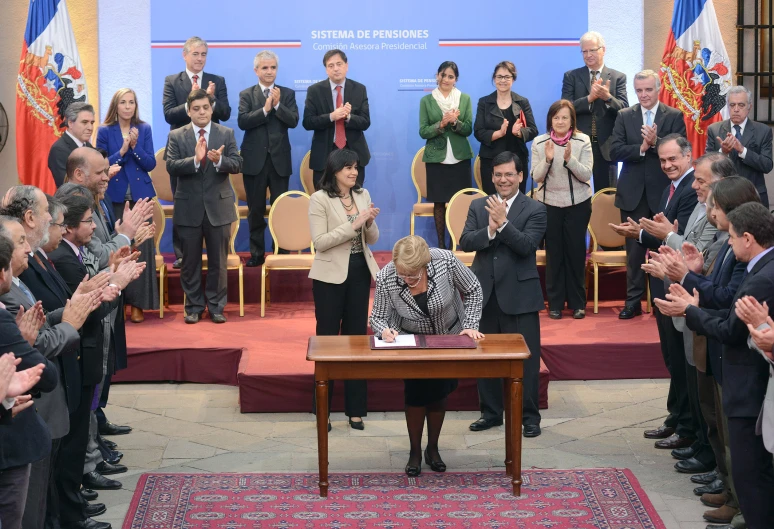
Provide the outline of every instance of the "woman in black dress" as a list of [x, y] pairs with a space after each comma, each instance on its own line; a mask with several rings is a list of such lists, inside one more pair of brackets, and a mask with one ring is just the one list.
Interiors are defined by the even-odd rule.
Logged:
[[[492, 159], [498, 154], [505, 151], [514, 152], [521, 160], [525, 175], [529, 173], [529, 153], [526, 144], [539, 134], [528, 99], [512, 91], [512, 86], [517, 76], [516, 66], [510, 61], [503, 61], [496, 65], [491, 79], [496, 87], [496, 91], [479, 99], [474, 126], [474, 136], [481, 143], [479, 153], [481, 178], [483, 190], [489, 195], [496, 194], [492, 180]], [[525, 177], [520, 184], [520, 191], [525, 192], [527, 179]]]
[[[482, 289], [475, 275], [449, 251], [429, 248], [425, 240], [418, 236], [409, 236], [401, 239], [394, 245], [393, 258], [377, 275], [375, 296], [370, 322], [374, 335], [390, 343], [399, 334], [465, 334], [474, 339], [484, 338], [478, 330], [482, 309]], [[428, 428], [428, 443], [424, 453], [425, 461], [434, 472], [445, 472], [446, 466], [439, 455], [438, 442], [445, 415], [447, 397], [457, 386], [456, 379], [421, 379], [404, 381], [405, 412], [411, 448], [409, 460], [405, 468], [408, 476], [420, 475], [422, 456], [421, 443], [425, 420]]]

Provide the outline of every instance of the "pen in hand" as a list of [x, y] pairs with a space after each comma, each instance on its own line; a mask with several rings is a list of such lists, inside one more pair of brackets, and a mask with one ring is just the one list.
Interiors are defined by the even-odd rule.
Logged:
[[382, 340], [388, 343], [393, 343], [399, 334], [399, 332], [391, 329], [387, 328], [382, 331]]

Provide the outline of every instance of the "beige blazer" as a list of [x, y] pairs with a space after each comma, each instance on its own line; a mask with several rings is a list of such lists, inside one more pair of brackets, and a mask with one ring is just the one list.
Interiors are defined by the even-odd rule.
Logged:
[[[351, 246], [351, 240], [356, 236], [356, 232], [347, 218], [346, 212], [338, 197], [332, 198], [324, 191], [320, 190], [311, 195], [309, 210], [309, 222], [315, 254], [309, 278], [334, 284], [342, 284], [347, 278]], [[368, 245], [373, 244], [379, 239], [378, 224], [374, 221], [369, 229], [364, 225], [362, 231], [363, 252], [371, 274], [374, 279], [379, 269]], [[352, 192], [358, 211], [361, 211], [371, 203], [370, 195], [364, 188], [361, 193]]]

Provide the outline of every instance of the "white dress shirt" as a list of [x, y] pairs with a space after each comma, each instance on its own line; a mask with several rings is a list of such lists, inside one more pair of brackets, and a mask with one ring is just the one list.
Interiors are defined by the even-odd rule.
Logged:
[[75, 142], [78, 148], [83, 147], [85, 143], [81, 141], [77, 138], [68, 130], [66, 130], [66, 134]]
[[[274, 87], [276, 85], [272, 84], [271, 86], [266, 86], [262, 85], [259, 81], [258, 85], [261, 91], [264, 95], [267, 88], [270, 92]], [[273, 106], [273, 107], [275, 111], [277, 110], [279, 106], [279, 102], [277, 102], [277, 104]], [[264, 106], [263, 111], [264, 115], [267, 116], [268, 114]]]
[[[509, 211], [515, 199], [519, 194], [518, 188], [516, 192], [510, 199], [506, 200], [506, 216]], [[496, 232], [500, 233], [508, 223], [507, 217], [505, 221], [501, 226], [497, 228]], [[491, 234], [487, 226], [487, 232], [489, 236], [489, 240], [493, 240], [497, 234]], [[499, 195], [500, 194], [496, 194], [497, 199], [501, 202], [503, 202]]]
[[[201, 72], [197, 73], [192, 72], [186, 68], [185, 71], [190, 80], [192, 85], [194, 84], [193, 76], [196, 75], [198, 76], [197, 83], [201, 89], [206, 91], [207, 87], [202, 85], [203, 81], [203, 74], [204, 76], [203, 69]], [[217, 101], [213, 101], [212, 107], [214, 110]], [[188, 104], [186, 100], [185, 107], [187, 113], [188, 110]]]
[[[740, 128], [740, 136], [743, 136], [745, 128], [748, 122], [748, 118], [746, 118], [742, 123], [738, 125]], [[747, 153], [747, 148], [743, 146], [743, 152], [738, 154], [739, 158], [744, 159]], [[731, 129], [731, 134], [735, 135], [735, 131], [733, 122], [729, 122]], [[722, 153], [722, 147], [717, 151]], [[725, 138], [721, 138], [721, 140], [723, 139]]]

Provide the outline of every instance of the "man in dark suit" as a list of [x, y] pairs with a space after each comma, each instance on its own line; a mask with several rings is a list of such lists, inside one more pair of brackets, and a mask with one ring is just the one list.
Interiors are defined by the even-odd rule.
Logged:
[[[618, 183], [615, 204], [621, 211], [621, 220], [623, 224], [629, 219], [651, 218], [657, 212], [661, 198], [670, 181], [661, 168], [656, 146], [657, 140], [673, 133], [685, 136], [686, 130], [682, 112], [659, 102], [658, 97], [660, 82], [657, 72], [645, 70], [635, 75], [634, 84], [639, 104], [620, 111], [614, 125], [610, 150], [612, 162], [624, 162]], [[619, 319], [629, 319], [641, 314], [641, 300], [646, 289], [646, 275], [640, 266], [645, 262], [646, 245], [638, 244], [636, 238], [626, 238], [627, 264], [627, 297], [624, 310], [619, 314]]]
[[[225, 323], [226, 319], [223, 313], [227, 300], [227, 257], [231, 226], [237, 219], [234, 194], [228, 174], [241, 172], [242, 159], [238, 152], [233, 130], [211, 122], [213, 98], [202, 89], [189, 93], [187, 105], [192, 123], [170, 133], [166, 164], [169, 174], [178, 178], [178, 185], [175, 195], [176, 204], [173, 221], [178, 227], [183, 255], [181, 271], [181, 283], [186, 296], [186, 323], [198, 323], [206, 307], [214, 323]], [[208, 271], [205, 292], [201, 288], [202, 240], [206, 241], [208, 260]]]
[[772, 159], [772, 131], [769, 126], [749, 119], [749, 113], [752, 107], [752, 95], [745, 86], [733, 86], [725, 96], [730, 113], [730, 119], [712, 124], [708, 129], [706, 151], [719, 151], [729, 156], [737, 170], [738, 174], [748, 179], [755, 185], [764, 206], [769, 207], [768, 195], [764, 177], [774, 166]]
[[766, 207], [759, 203], [749, 202], [741, 205], [728, 214], [729, 227], [729, 242], [737, 259], [747, 263], [747, 275], [736, 292], [731, 308], [711, 311], [699, 308], [699, 296], [689, 293], [679, 285], [671, 285], [668, 299], [674, 312], [684, 311], [688, 328], [723, 343], [722, 358], [722, 375], [723, 379], [722, 404], [728, 423], [733, 479], [741, 509], [748, 527], [752, 529], [771, 527], [774, 516], [774, 468], [771, 455], [765, 448], [762, 437], [756, 433], [756, 425], [769, 381], [769, 369], [766, 360], [748, 346], [749, 330], [734, 310], [737, 300], [748, 295], [769, 306], [769, 316], [774, 315], [774, 220]]
[[[188, 38], [183, 47], [183, 58], [186, 64], [186, 69], [178, 74], [170, 75], [165, 78], [163, 94], [163, 107], [165, 119], [170, 126], [170, 132], [186, 125], [191, 122], [187, 106], [187, 99], [192, 90], [204, 89], [214, 100], [212, 107], [212, 121], [216, 123], [229, 120], [231, 113], [231, 108], [229, 104], [226, 83], [223, 77], [202, 71], [206, 64], [208, 53], [208, 45], [206, 41], [196, 36]], [[180, 269], [182, 256], [179, 236], [173, 224], [173, 244], [176, 260], [173, 266]], [[173, 196], [176, 190], [177, 180], [176, 176], [170, 175], [170, 180]]]
[[[31, 464], [49, 455], [51, 447], [51, 439], [47, 426], [30, 403], [19, 407], [18, 413], [7, 423], [0, 426], [0, 515], [4, 527], [20, 527], [28, 488]], [[15, 369], [21, 371], [40, 364], [44, 366], [40, 380], [32, 390], [33, 394], [53, 391], [57, 384], [59, 376], [56, 367], [31, 345], [21, 333], [13, 316], [0, 304], [0, 355], [11, 352], [22, 361]], [[13, 275], [12, 261], [15, 245], [6, 236], [0, 236], [0, 295], [7, 293], [10, 289]], [[3, 408], [10, 409], [9, 404], [3, 400]], [[28, 401], [28, 397], [19, 397], [19, 402]]]
[[328, 78], [313, 85], [308, 88], [302, 125], [305, 129], [314, 131], [311, 148], [310, 167], [314, 172], [314, 183], [317, 188], [325, 168], [329, 152], [335, 149], [349, 148], [357, 153], [359, 158], [357, 183], [362, 186], [365, 178], [365, 167], [370, 160], [370, 152], [363, 132], [370, 127], [370, 116], [366, 86], [347, 78], [348, 66], [346, 54], [339, 49], [326, 51], [323, 60]]
[[611, 161], [610, 150], [610, 141], [617, 114], [622, 109], [628, 107], [626, 87], [626, 75], [621, 72], [608, 68], [604, 65], [605, 43], [603, 36], [597, 32], [591, 31], [580, 37], [580, 46], [585, 66], [565, 73], [562, 85], [562, 98], [571, 101], [575, 107], [578, 129], [587, 134], [591, 139], [593, 156], [593, 175], [594, 191], [616, 185], [617, 165]]
[[[541, 348], [540, 337], [539, 311], [544, 309], [544, 301], [536, 264], [536, 251], [545, 234], [547, 219], [545, 206], [519, 192], [519, 185], [523, 177], [521, 161], [516, 154], [506, 151], [497, 155], [492, 162], [492, 179], [498, 194], [472, 201], [459, 245], [465, 252], [477, 252], [471, 269], [482, 285], [484, 306], [479, 329], [482, 333], [521, 333], [532, 355], [524, 364], [524, 404], [523, 415], [524, 435], [531, 438], [540, 435], [540, 415], [538, 407], [538, 381]], [[503, 424], [503, 385], [501, 379], [479, 379], [478, 384], [481, 418], [470, 425], [472, 431], [484, 430]]]
[[[686, 382], [685, 357], [682, 335], [674, 326], [670, 317], [666, 317], [654, 308], [662, 352], [665, 364], [671, 375], [669, 395], [667, 401], [669, 415], [663, 424], [675, 432], [665, 429], [644, 432], [645, 438], [658, 439], [656, 448], [671, 449], [689, 447], [695, 438], [698, 426], [690, 412]], [[677, 235], [683, 235], [688, 221], [698, 201], [696, 192], [691, 188], [694, 181], [691, 144], [680, 134], [669, 134], [658, 141], [659, 172], [667, 177], [669, 183], [664, 190], [654, 211], [662, 213], [671, 224], [678, 223]], [[627, 248], [630, 241], [639, 246], [643, 253], [649, 249], [655, 251], [663, 244], [663, 240], [649, 233], [641, 227], [641, 223], [631, 218], [619, 225], [610, 224], [618, 234], [627, 238]], [[654, 298], [664, 298], [664, 283], [662, 279], [650, 277], [651, 293]]]
[[65, 109], [65, 121], [67, 128], [57, 141], [51, 147], [48, 157], [48, 166], [57, 187], [61, 186], [65, 180], [68, 155], [77, 148], [85, 146], [91, 147], [90, 140], [93, 133], [95, 121], [95, 113], [92, 105], [84, 103], [72, 103]]
[[267, 186], [271, 192], [270, 203], [274, 203], [278, 196], [288, 190], [289, 178], [292, 173], [291, 152], [288, 129], [297, 127], [299, 117], [294, 90], [275, 84], [278, 66], [278, 57], [272, 51], [261, 51], [254, 58], [254, 69], [259, 80], [258, 84], [240, 92], [238, 127], [246, 132], [241, 147], [245, 190], [247, 195], [251, 258], [247, 262], [248, 268], [263, 265], [265, 251], [264, 236], [266, 225], [264, 218]]

